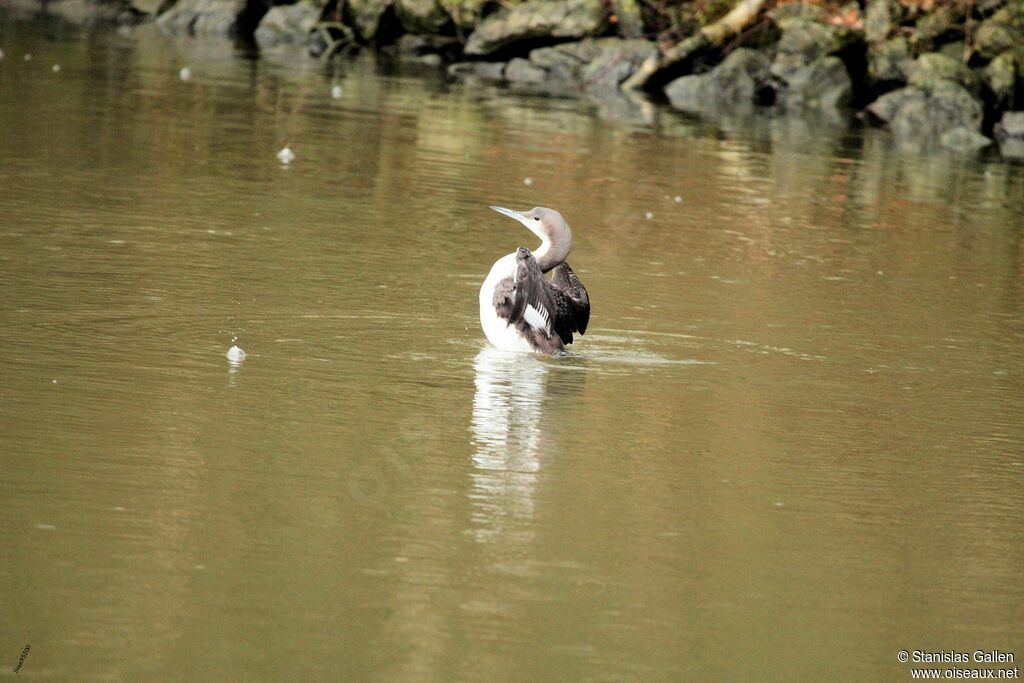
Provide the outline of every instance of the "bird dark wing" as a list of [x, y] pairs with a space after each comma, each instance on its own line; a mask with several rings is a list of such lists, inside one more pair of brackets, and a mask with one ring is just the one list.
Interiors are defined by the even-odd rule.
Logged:
[[572, 333], [578, 331], [581, 335], [585, 333], [590, 318], [590, 306], [587, 291], [567, 262], [563, 262], [553, 270], [551, 282], [549, 286], [549, 297], [552, 301], [554, 310], [553, 329], [565, 344], [572, 343]]
[[[553, 290], [545, 279], [535, 260], [531, 254], [527, 260], [521, 261], [517, 266], [517, 274], [514, 282], [511, 278], [501, 281], [495, 291], [495, 308], [499, 315], [515, 325], [521, 334], [538, 350], [545, 353], [554, 353], [564, 349], [563, 342], [554, 330], [553, 324], [557, 303], [552, 297]], [[511, 291], [507, 295], [503, 292], [510, 287]]]
[[540, 351], [551, 354], [564, 350], [564, 342], [554, 330], [554, 321], [557, 314], [557, 303], [552, 297], [552, 290], [538, 267], [530, 272], [529, 276], [518, 283], [518, 292], [526, 303], [520, 324], [520, 329]]

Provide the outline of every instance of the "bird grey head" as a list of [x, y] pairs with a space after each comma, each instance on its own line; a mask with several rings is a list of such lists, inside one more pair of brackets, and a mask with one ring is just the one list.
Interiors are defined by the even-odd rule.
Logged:
[[535, 207], [529, 211], [521, 212], [497, 206], [489, 207], [502, 214], [515, 219], [534, 233], [542, 242], [541, 247], [534, 251], [534, 255], [542, 272], [548, 272], [567, 258], [572, 246], [573, 238], [568, 224], [559, 212], [545, 207]]

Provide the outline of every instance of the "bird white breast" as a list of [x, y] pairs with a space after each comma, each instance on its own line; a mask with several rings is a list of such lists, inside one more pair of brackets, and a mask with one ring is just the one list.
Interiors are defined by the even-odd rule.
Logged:
[[516, 268], [516, 259], [515, 254], [509, 254], [496, 261], [481, 288], [479, 297], [481, 326], [491, 344], [502, 350], [525, 352], [535, 352], [533, 346], [519, 334], [518, 330], [504, 319], [498, 316], [493, 304], [495, 288], [499, 281], [514, 275]]

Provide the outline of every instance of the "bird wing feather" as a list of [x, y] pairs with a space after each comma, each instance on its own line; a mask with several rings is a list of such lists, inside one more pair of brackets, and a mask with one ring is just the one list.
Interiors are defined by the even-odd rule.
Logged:
[[550, 353], [563, 349], [565, 344], [573, 343], [573, 333], [584, 334], [589, 323], [590, 311], [589, 298], [585, 288], [567, 262], [563, 263], [554, 269], [551, 282], [547, 282], [534, 261], [530, 267], [520, 270], [518, 276], [505, 278], [499, 281], [494, 290], [493, 301], [496, 313], [510, 325], [515, 324], [523, 335], [529, 339], [539, 350]]
[[553, 270], [550, 286], [550, 295], [555, 304], [556, 311], [554, 329], [565, 344], [572, 343], [572, 336], [573, 332], [585, 333], [589, 321], [590, 313], [589, 297], [584, 286], [567, 262], [563, 262]]
[[544, 330], [549, 333], [551, 332], [550, 316], [543, 304], [539, 302], [528, 303], [523, 317], [529, 325], [535, 328]]

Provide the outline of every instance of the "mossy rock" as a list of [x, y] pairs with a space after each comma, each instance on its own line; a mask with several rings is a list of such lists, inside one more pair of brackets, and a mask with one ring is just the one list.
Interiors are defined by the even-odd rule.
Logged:
[[1003, 115], [1000, 121], [996, 126], [997, 134], [1002, 138], [1015, 138], [1024, 139], [1024, 111], [1007, 111]]
[[438, 0], [395, 0], [395, 9], [399, 20], [405, 30], [411, 33], [434, 33], [440, 31], [452, 21], [448, 13]]
[[847, 27], [828, 25], [820, 22], [799, 18], [788, 18], [776, 22], [782, 32], [777, 46], [779, 51], [791, 54], [802, 54], [813, 60], [842, 50], [857, 40], [859, 36]]
[[917, 52], [924, 52], [934, 49], [948, 36], [955, 33], [962, 24], [964, 18], [963, 9], [960, 4], [954, 5], [944, 5], [929, 13], [924, 15], [917, 20], [915, 27], [910, 36], [911, 47]]
[[652, 42], [638, 39], [632, 40], [623, 40], [616, 38], [601, 38], [601, 39], [582, 41], [593, 45], [595, 53], [579, 72], [579, 86], [589, 94], [604, 97], [617, 97], [621, 94], [620, 85], [630, 76], [649, 58], [654, 57], [657, 53], [657, 46]]
[[500, 80], [525, 90], [558, 95], [583, 92], [598, 99], [616, 99], [621, 97], [620, 84], [635, 72], [648, 59], [657, 54], [656, 43], [644, 40], [624, 40], [614, 36], [563, 43], [530, 51], [528, 59], [519, 57], [511, 59], [508, 63], [474, 62], [453, 65], [449, 69], [449, 76], [456, 79], [469, 79]]
[[1024, 47], [1024, 3], [1018, 0], [1010, 5], [1001, 9], [980, 24], [973, 36], [973, 45], [978, 54], [987, 59], [991, 59], [1008, 50], [1019, 47]]
[[965, 39], [942, 43], [934, 52], [947, 56], [961, 63], [965, 62], [965, 55], [969, 55]]
[[925, 89], [932, 89], [938, 81], [946, 80], [958, 83], [974, 93], [979, 91], [981, 80], [977, 74], [961, 62], [941, 53], [926, 53], [918, 57], [909, 67], [907, 72], [908, 83]]
[[941, 134], [939, 141], [942, 147], [956, 151], [967, 153], [974, 152], [992, 145], [992, 140], [982, 134], [976, 130], [963, 126], [959, 126], [950, 129]]
[[868, 77], [873, 83], [907, 82], [907, 74], [913, 62], [911, 58], [908, 42], [905, 37], [896, 37], [870, 47], [868, 54]]
[[929, 88], [910, 86], [885, 94], [870, 105], [867, 110], [881, 121], [887, 123], [897, 138], [927, 144], [940, 144], [943, 135], [957, 127], [979, 132], [983, 117], [983, 104], [963, 86], [949, 80], [941, 79]]
[[505, 79], [512, 83], [525, 84], [539, 84], [544, 82], [547, 78], [547, 74], [546, 70], [533, 64], [529, 60], [522, 58], [514, 58], [508, 62], [504, 72]]
[[259, 45], [263, 47], [280, 43], [297, 43], [307, 41], [311, 32], [317, 24], [323, 8], [322, 3], [312, 0], [302, 0], [292, 5], [280, 5], [272, 7], [262, 19], [255, 32], [255, 37]]
[[822, 58], [842, 51], [860, 39], [859, 35], [847, 28], [828, 25], [800, 17], [784, 17], [775, 21], [782, 32], [776, 48], [776, 55], [771, 68], [773, 75], [785, 79], [790, 74]]
[[1000, 141], [999, 150], [1003, 158], [1007, 159], [1024, 160], [1024, 139], [1018, 138], [1007, 138]]
[[472, 29], [480, 21], [486, 7], [491, 4], [493, 0], [437, 0], [441, 7], [451, 19], [455, 25], [461, 29]]
[[156, 23], [160, 28], [171, 33], [187, 33], [226, 36], [238, 30], [239, 19], [246, 10], [249, 3], [245, 0], [179, 0], [172, 7], [157, 18]]
[[674, 108], [694, 113], [714, 111], [751, 109], [764, 99], [764, 93], [771, 88], [772, 80], [769, 61], [764, 54], [747, 48], [740, 48], [732, 52], [721, 64], [706, 74], [685, 76], [673, 81], [666, 86], [665, 93]]
[[1001, 120], [995, 127], [995, 133], [999, 143], [1000, 152], [1004, 158], [1024, 159], [1024, 111], [1009, 111], [1004, 113]]
[[657, 54], [656, 43], [644, 40], [626, 40], [614, 37], [605, 37], [564, 43], [549, 47], [535, 49], [530, 52], [529, 59], [531, 63], [547, 70], [552, 81], [570, 81], [586, 90], [605, 90], [607, 85], [617, 92], [619, 83], [634, 72], [647, 59]]
[[1018, 94], [1024, 84], [1024, 47], [1013, 49], [999, 55], [986, 66], [983, 72], [985, 82], [996, 98], [999, 107], [1011, 107], [1018, 100]]
[[864, 27], [867, 40], [872, 43], [877, 43], [885, 40], [902, 20], [906, 12], [904, 6], [896, 0], [868, 0], [864, 15]]
[[795, 19], [825, 24], [827, 20], [826, 12], [823, 7], [816, 5], [797, 3], [790, 3], [778, 5], [767, 12], [767, 16], [774, 22], [779, 25], [786, 21]]
[[490, 15], [480, 22], [466, 43], [465, 50], [466, 55], [487, 55], [517, 43], [558, 38], [580, 38], [598, 35], [604, 32], [608, 25], [607, 8], [601, 0], [567, 0], [563, 2], [551, 0], [529, 0], [508, 11]]
[[392, 5], [392, 0], [346, 0], [346, 12], [357, 34], [366, 41], [373, 41], [377, 36], [381, 23], [381, 19]]
[[817, 60], [789, 75], [784, 95], [786, 108], [790, 110], [799, 109], [837, 109], [847, 106], [852, 99], [853, 87], [852, 80], [842, 60], [832, 55]]

